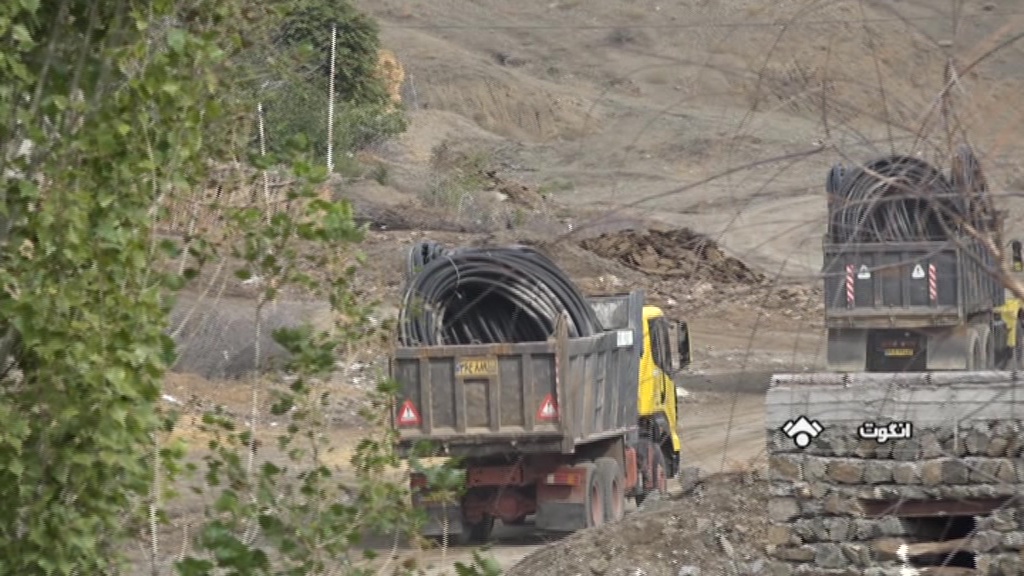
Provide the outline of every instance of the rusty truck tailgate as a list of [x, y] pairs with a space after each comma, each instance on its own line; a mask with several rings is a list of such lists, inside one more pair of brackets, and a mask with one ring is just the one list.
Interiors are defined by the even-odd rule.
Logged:
[[[396, 413], [396, 423], [404, 439], [418, 436], [443, 437], [470, 435], [518, 434], [560, 435], [556, 419], [550, 417], [557, 401], [555, 385], [555, 352], [553, 343], [537, 343], [403, 348], [396, 350], [391, 371], [402, 392]], [[402, 419], [403, 412], [412, 407], [412, 418]]]
[[618, 435], [635, 427], [636, 376], [627, 377], [634, 368], [635, 346], [618, 330], [590, 337], [529, 343], [405, 348], [396, 349], [392, 362], [392, 374], [400, 389], [393, 416], [403, 446], [407, 448], [419, 440], [431, 440], [443, 444], [452, 455], [479, 455], [483, 453], [532, 452], [569, 452], [578, 444]]

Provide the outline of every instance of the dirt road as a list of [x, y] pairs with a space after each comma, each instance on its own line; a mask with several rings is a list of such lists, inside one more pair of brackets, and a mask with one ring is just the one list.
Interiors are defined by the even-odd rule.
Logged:
[[707, 473], [744, 470], [759, 465], [765, 454], [764, 409], [763, 394], [719, 394], [697, 393], [695, 402], [680, 404], [680, 430], [682, 445], [682, 458], [684, 465], [697, 466]]
[[[696, 392], [686, 401], [680, 403], [681, 416], [679, 426], [683, 448], [683, 465], [695, 465], [707, 472], [742, 470], [758, 465], [764, 456], [765, 435], [763, 425], [763, 394], [738, 393], [732, 394]], [[508, 568], [534, 551], [557, 539], [555, 536], [534, 531], [532, 526], [508, 527], [497, 525], [489, 552], [503, 568]], [[418, 560], [421, 566], [427, 567], [426, 574], [430, 576], [453, 575], [455, 562], [470, 563], [473, 549], [468, 547], [453, 547], [446, 550], [433, 550], [422, 553]], [[761, 377], [751, 373], [750, 378]]]

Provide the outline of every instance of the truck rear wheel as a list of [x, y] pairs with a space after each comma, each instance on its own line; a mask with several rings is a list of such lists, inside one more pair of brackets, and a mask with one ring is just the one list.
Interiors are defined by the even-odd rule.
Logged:
[[603, 457], [596, 460], [597, 472], [600, 484], [604, 487], [604, 498], [605, 507], [604, 521], [609, 522], [614, 522], [623, 518], [625, 514], [625, 501], [624, 476], [618, 461], [609, 457]]
[[1016, 331], [1015, 343], [1012, 356], [1013, 370], [1021, 370], [1024, 366], [1024, 318], [1018, 315]]
[[482, 520], [472, 523], [464, 521], [464, 535], [469, 544], [481, 544], [488, 541], [492, 533], [495, 522], [495, 517], [489, 514], [484, 516]]
[[979, 340], [979, 337], [975, 330], [971, 329], [968, 333], [969, 335], [967, 349], [967, 371], [972, 371], [981, 370], [981, 358], [982, 354], [981, 349], [981, 344]]
[[994, 357], [993, 348], [991, 340], [992, 331], [990, 326], [982, 324], [979, 329], [980, 362], [976, 369], [981, 370], [991, 370], [994, 365]]
[[635, 497], [638, 507], [646, 500], [650, 494], [657, 492], [659, 496], [664, 494], [667, 490], [667, 472], [665, 456], [658, 445], [649, 440], [642, 440], [639, 446], [641, 453], [646, 455], [646, 459], [643, 486]]
[[597, 466], [591, 462], [579, 464], [579, 467], [586, 470], [586, 480], [585, 485], [587, 488], [584, 507], [585, 515], [586, 527], [596, 527], [604, 524], [605, 514], [605, 490]]

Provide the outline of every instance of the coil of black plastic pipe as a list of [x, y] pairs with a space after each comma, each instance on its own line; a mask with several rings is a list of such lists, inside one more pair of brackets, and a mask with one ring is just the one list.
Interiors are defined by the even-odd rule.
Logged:
[[403, 346], [424, 346], [529, 342], [546, 340], [553, 334], [558, 317], [564, 312], [568, 313], [570, 337], [590, 336], [601, 331], [600, 322], [582, 293], [550, 259], [530, 247], [466, 248], [447, 250], [435, 242], [421, 242], [410, 250], [408, 264], [412, 274], [405, 290], [398, 320], [400, 341]]
[[846, 171], [835, 189], [830, 227], [833, 243], [868, 243], [946, 240], [966, 214], [965, 196], [954, 187], [949, 179], [933, 165], [914, 157], [895, 155], [882, 158]]

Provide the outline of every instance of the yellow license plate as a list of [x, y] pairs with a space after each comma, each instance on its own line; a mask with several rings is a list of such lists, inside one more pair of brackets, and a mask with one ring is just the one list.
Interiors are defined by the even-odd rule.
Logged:
[[910, 357], [914, 355], [914, 350], [909, 348], [897, 348], [893, 349], [885, 349], [885, 356], [890, 357]]
[[497, 360], [492, 358], [466, 358], [458, 361], [455, 375], [464, 377], [493, 375], [497, 373]]

